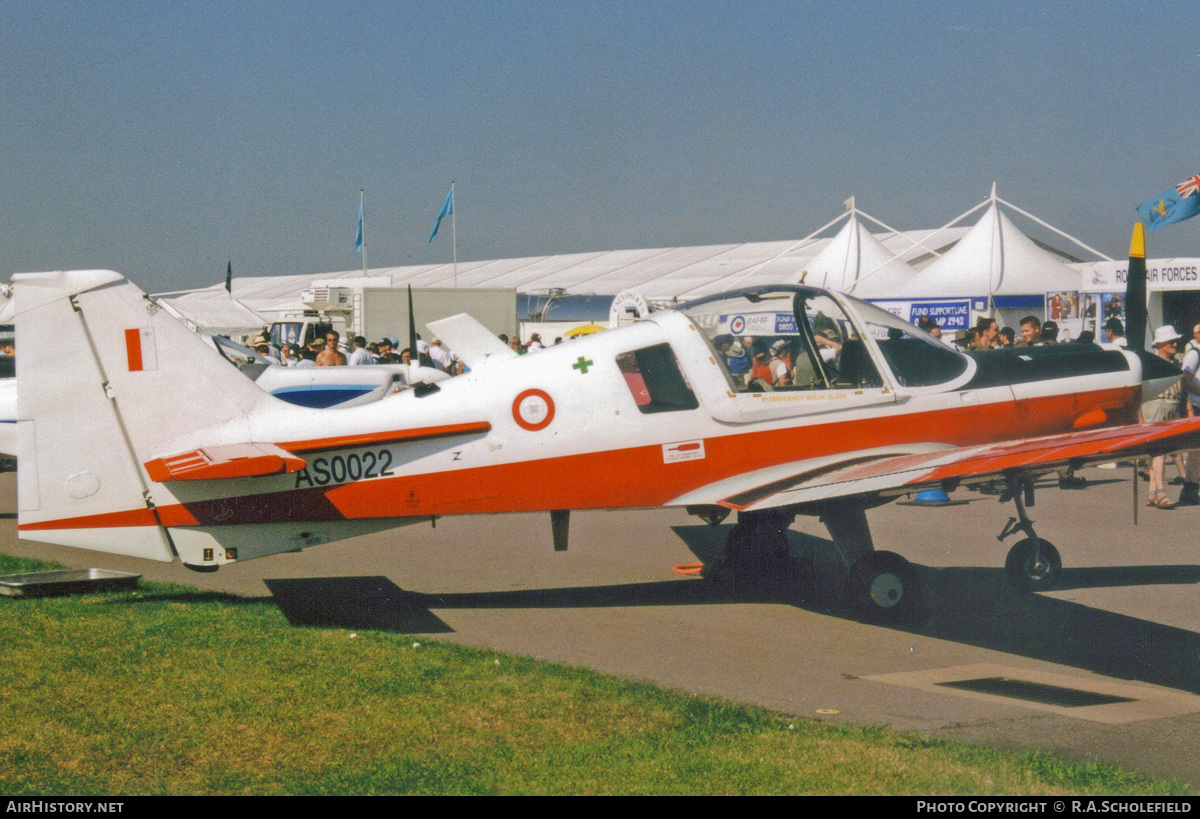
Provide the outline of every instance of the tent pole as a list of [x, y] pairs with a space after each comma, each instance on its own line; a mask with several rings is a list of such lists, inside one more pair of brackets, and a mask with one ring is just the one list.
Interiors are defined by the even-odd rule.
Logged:
[[1090, 247], [1074, 237], [1058, 229], [1016, 206], [1002, 199], [996, 198], [998, 202], [1010, 208], [1060, 236], [1069, 240], [1084, 249], [1098, 256], [1105, 261], [1115, 261], [1105, 254]]
[[[739, 283], [757, 270], [800, 248], [812, 240], [819, 234], [840, 221], [849, 217], [852, 212], [847, 210], [821, 227], [774, 256], [746, 269], [737, 280], [724, 286], [723, 289], [732, 289]], [[681, 298], [697, 288], [692, 288], [679, 294], [676, 298]]]

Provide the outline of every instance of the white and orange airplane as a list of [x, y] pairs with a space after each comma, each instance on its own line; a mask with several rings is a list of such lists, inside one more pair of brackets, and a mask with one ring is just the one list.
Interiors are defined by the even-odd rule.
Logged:
[[[430, 326], [471, 368], [464, 376], [347, 409], [312, 409], [285, 404], [262, 390], [115, 272], [73, 271], [14, 276], [18, 359], [19, 533], [24, 538], [187, 565], [200, 571], [447, 515], [551, 511], [555, 548], [566, 548], [569, 510], [676, 506], [715, 522], [738, 512], [724, 555], [708, 572], [728, 579], [775, 567], [795, 515], [820, 515], [841, 553], [849, 597], [867, 614], [885, 618], [909, 615], [919, 594], [910, 564], [873, 546], [865, 510], [919, 490], [1000, 480], [1016, 505], [1019, 522], [1002, 533], [1024, 532], [1005, 564], [1013, 581], [1030, 589], [1051, 586], [1062, 564], [1054, 547], [1035, 533], [1025, 511], [1034, 476], [1062, 467], [1193, 447], [1200, 441], [1200, 419], [1138, 425], [1142, 398], [1178, 380], [1180, 371], [1155, 356], [1080, 344], [962, 354], [884, 311], [850, 297], [802, 285], [750, 289], [699, 300], [625, 326], [519, 357], [467, 315], [445, 319]], [[791, 385], [773, 387], [739, 371], [738, 352], [771, 344], [789, 361]]]

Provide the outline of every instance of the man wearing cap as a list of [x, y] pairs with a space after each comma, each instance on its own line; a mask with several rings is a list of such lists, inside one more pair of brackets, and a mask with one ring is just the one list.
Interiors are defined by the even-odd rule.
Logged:
[[283, 364], [280, 358], [272, 354], [270, 343], [268, 339], [261, 334], [253, 338], [250, 346], [254, 349], [256, 353], [271, 363], [276, 364]]
[[[1183, 383], [1177, 381], [1162, 393], [1143, 403], [1141, 412], [1143, 422], [1150, 423], [1178, 418], [1181, 414], [1181, 404], [1184, 397]], [[1147, 506], [1163, 509], [1172, 509], [1179, 504], [1167, 498], [1165, 488], [1165, 456], [1160, 455], [1152, 458], [1150, 464]], [[1152, 345], [1156, 354], [1165, 360], [1172, 361], [1176, 353], [1178, 342], [1181, 337], [1169, 324], [1156, 329]]]
[[741, 344], [730, 335], [723, 334], [716, 336], [713, 340], [714, 347], [721, 361], [728, 371], [735, 388], [741, 391], [745, 386], [746, 376], [750, 368], [750, 360]]
[[379, 350], [378, 363], [400, 363], [400, 358], [394, 349], [395, 344], [392, 339], [384, 337], [377, 344]]
[[735, 382], [747, 374], [751, 367], [751, 360], [741, 342], [736, 339], [725, 338], [718, 348], [723, 354], [730, 373], [735, 376]]

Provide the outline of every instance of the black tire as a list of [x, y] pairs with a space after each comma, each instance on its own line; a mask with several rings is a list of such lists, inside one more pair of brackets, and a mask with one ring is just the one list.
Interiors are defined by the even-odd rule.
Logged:
[[1034, 538], [1027, 538], [1016, 543], [1008, 553], [1005, 563], [1006, 572], [1010, 585], [1022, 591], [1046, 591], [1056, 587], [1060, 577], [1062, 565], [1060, 556], [1056, 548], [1048, 541], [1041, 539], [1036, 545]]
[[859, 615], [873, 622], [903, 622], [913, 619], [919, 609], [920, 590], [915, 571], [907, 560], [895, 553], [886, 551], [868, 553], [857, 561], [849, 572], [847, 592], [850, 604]]

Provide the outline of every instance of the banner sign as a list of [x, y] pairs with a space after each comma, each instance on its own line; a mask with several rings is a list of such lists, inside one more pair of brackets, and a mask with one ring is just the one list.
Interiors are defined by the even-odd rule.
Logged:
[[954, 332], [967, 329], [971, 324], [972, 299], [962, 300], [916, 301], [882, 300], [870, 300], [874, 305], [891, 313], [905, 321], [915, 325], [920, 318], [927, 317], [936, 322], [944, 332]]
[[771, 336], [798, 335], [798, 329], [794, 315], [789, 312], [766, 312], [762, 313], [744, 313], [720, 315], [718, 334], [727, 334], [735, 336]]
[[[1147, 289], [1153, 291], [1200, 290], [1200, 258], [1147, 259]], [[1120, 260], [1075, 265], [1082, 273], [1082, 289], [1088, 291], [1108, 291], [1123, 290], [1126, 285], [1128, 261]]]

